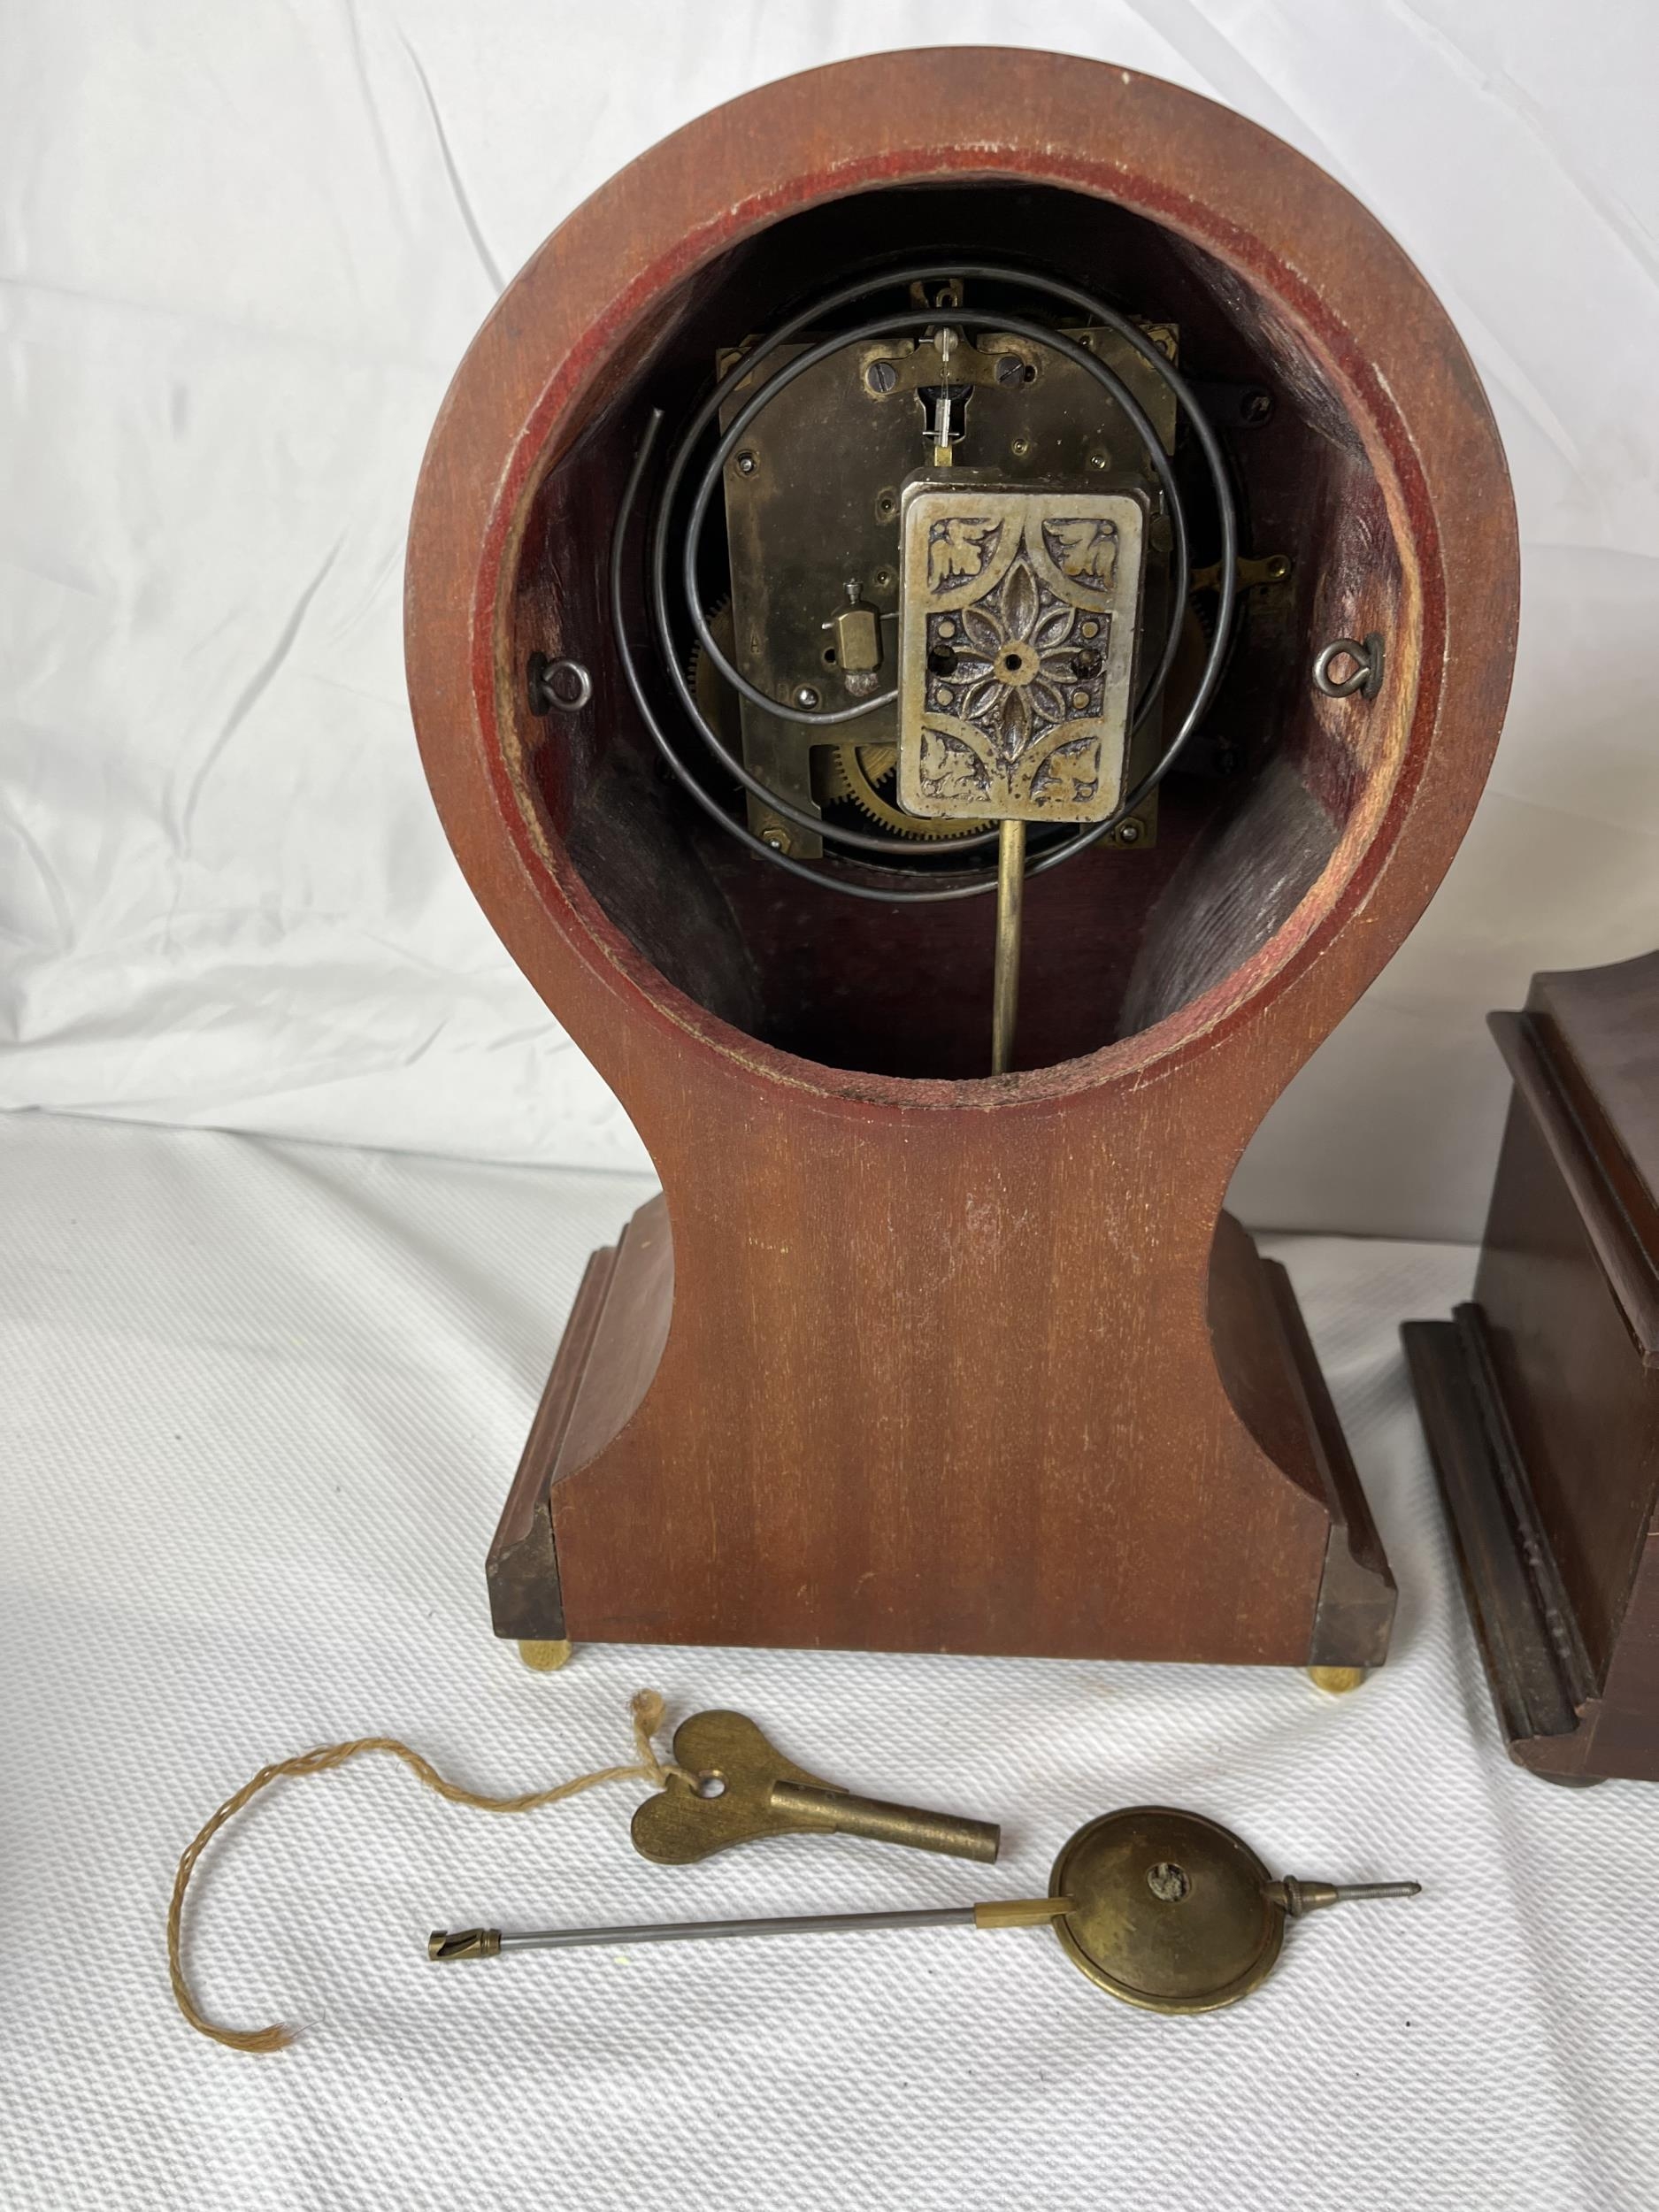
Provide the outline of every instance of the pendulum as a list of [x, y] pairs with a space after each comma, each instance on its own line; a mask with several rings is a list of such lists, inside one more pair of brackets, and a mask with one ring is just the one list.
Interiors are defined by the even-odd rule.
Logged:
[[1415, 1880], [1342, 1886], [1272, 1876], [1241, 1838], [1204, 1816], [1168, 1808], [1139, 1806], [1088, 1822], [1066, 1843], [1056, 1862], [1048, 1896], [946, 1907], [557, 1929], [515, 1933], [480, 1928], [434, 1932], [427, 1956], [439, 1961], [494, 1956], [509, 1952], [746, 1937], [957, 1926], [991, 1930], [1051, 1924], [1069, 1958], [1097, 1985], [1132, 2005], [1168, 2013], [1207, 2012], [1233, 2003], [1260, 1985], [1279, 1958], [1286, 1922], [1338, 1902], [1418, 1894]]

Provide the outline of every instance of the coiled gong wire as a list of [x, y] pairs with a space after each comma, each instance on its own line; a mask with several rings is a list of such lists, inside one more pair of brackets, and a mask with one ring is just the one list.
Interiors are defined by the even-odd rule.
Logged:
[[[955, 261], [868, 275], [822, 296], [780, 324], [718, 381], [692, 416], [670, 453], [647, 550], [647, 596], [656, 646], [690, 726], [726, 772], [782, 818], [856, 855], [916, 862], [914, 843], [828, 822], [772, 791], [726, 748], [703, 712], [675, 649], [671, 598], [671, 522], [700, 442], [733, 394], [799, 333], [882, 291], [965, 278], [1040, 294], [1115, 332], [1159, 375], [1186, 414], [1212, 480], [1221, 535], [1216, 624], [1200, 682], [1178, 728], [1155, 764], [1110, 818], [1079, 828], [1027, 861], [1027, 877], [1042, 873], [1094, 846], [1139, 806], [1167, 773], [1208, 707], [1225, 661], [1236, 595], [1237, 521], [1225, 463], [1217, 438], [1185, 380], [1151, 341], [1127, 318], [1072, 284], [1008, 265]], [[765, 379], [737, 409], [696, 477], [680, 550], [678, 583], [692, 626], [714, 669], [738, 694], [784, 722], [836, 730], [895, 702], [895, 689], [837, 710], [805, 710], [766, 695], [733, 666], [713, 635], [697, 584], [698, 557], [709, 509], [726, 463], [758, 416], [792, 381], [852, 343], [925, 329], [949, 310], [912, 305], [902, 311], [876, 315], [810, 345]], [[822, 889], [879, 903], [941, 902], [982, 895], [995, 890], [996, 872], [934, 873], [908, 886], [878, 887], [793, 858], [757, 836], [700, 785], [665, 732], [642, 683], [627, 635], [623, 588], [630, 526], [664, 419], [659, 409], [649, 419], [618, 509], [611, 551], [610, 593], [615, 645], [626, 682], [650, 739], [675, 779], [707, 817], [770, 864]], [[1135, 704], [1129, 735], [1140, 728], [1164, 688], [1178, 650], [1190, 579], [1189, 536], [1184, 503], [1168, 455], [1143, 408], [1114, 370], [1061, 331], [1000, 309], [972, 318], [1062, 355], [1088, 373], [1115, 401], [1140, 438], [1164, 492], [1173, 541], [1171, 608], [1164, 646]], [[994, 827], [951, 841], [951, 854], [994, 845], [999, 833]]]

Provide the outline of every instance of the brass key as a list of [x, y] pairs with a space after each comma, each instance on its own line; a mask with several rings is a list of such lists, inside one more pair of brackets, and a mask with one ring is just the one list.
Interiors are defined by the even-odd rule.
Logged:
[[632, 1839], [642, 1856], [662, 1863], [690, 1863], [738, 1843], [769, 1836], [812, 1832], [849, 1834], [988, 1863], [997, 1859], [1001, 1829], [994, 1824], [931, 1812], [855, 1795], [806, 1771], [779, 1755], [753, 1720], [733, 1711], [710, 1711], [690, 1717], [676, 1732], [672, 1751], [679, 1764], [704, 1778], [701, 1790], [673, 1776], [664, 1791], [640, 1804], [632, 1820]]

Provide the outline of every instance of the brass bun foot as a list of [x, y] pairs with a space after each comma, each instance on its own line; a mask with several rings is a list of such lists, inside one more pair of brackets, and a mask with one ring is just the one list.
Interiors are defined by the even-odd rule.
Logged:
[[1309, 1678], [1317, 1689], [1330, 1695], [1341, 1695], [1357, 1689], [1366, 1682], [1369, 1671], [1363, 1667], [1313, 1666], [1308, 1669]]
[[536, 1671], [551, 1672], [563, 1669], [572, 1658], [573, 1647], [569, 1640], [520, 1640], [518, 1644], [518, 1655], [526, 1666]]

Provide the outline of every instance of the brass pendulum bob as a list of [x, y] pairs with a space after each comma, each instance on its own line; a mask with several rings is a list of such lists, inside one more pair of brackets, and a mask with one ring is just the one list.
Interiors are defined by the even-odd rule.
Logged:
[[1161, 1807], [1141, 1807], [1107, 1815], [1079, 1830], [1063, 1848], [1054, 1866], [1050, 1889], [1073, 1898], [1072, 1909], [1054, 1924], [1066, 1955], [1094, 1984], [1133, 2006], [1170, 2013], [1216, 2010], [1246, 1996], [1265, 1978], [1279, 1958], [1286, 1922], [1316, 1908], [1353, 1900], [1416, 1895], [1422, 1886], [1414, 1881], [1340, 1886], [1272, 1878], [1254, 1852], [1233, 1832], [1197, 1814]]

